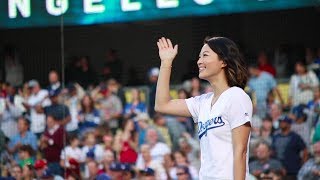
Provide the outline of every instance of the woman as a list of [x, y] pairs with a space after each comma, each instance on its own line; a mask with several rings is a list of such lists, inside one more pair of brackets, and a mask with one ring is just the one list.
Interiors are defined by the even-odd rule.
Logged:
[[123, 130], [118, 131], [115, 138], [114, 144], [114, 148], [117, 152], [118, 153], [120, 162], [123, 163], [135, 164], [137, 159], [137, 151], [136, 151], [138, 147], [138, 137], [135, 128], [133, 120], [129, 119], [123, 123]]
[[199, 179], [198, 178], [198, 176], [196, 168], [189, 163], [187, 156], [184, 152], [180, 151], [177, 151], [173, 154], [176, 166], [170, 173], [171, 178], [176, 179], [178, 179], [177, 174], [177, 167], [183, 166], [188, 168], [188, 171], [193, 180]]
[[172, 62], [177, 54], [178, 46], [173, 46], [170, 39], [161, 38], [157, 43], [159, 50], [159, 54], [161, 61], [160, 72], [157, 85], [155, 104], [155, 110], [163, 113], [180, 116], [192, 117], [199, 127], [198, 134], [200, 140], [201, 152], [201, 167], [199, 177], [201, 179], [244, 179], [249, 177], [247, 149], [251, 127], [250, 123], [252, 116], [252, 103], [250, 98], [243, 90], [246, 84], [248, 76], [246, 67], [238, 49], [235, 43], [228, 39], [223, 37], [215, 37], [205, 41], [200, 53], [199, 59], [197, 63], [199, 68], [199, 78], [209, 81], [214, 92], [187, 99], [180, 99], [170, 100], [169, 89], [169, 85]]
[[87, 130], [95, 128], [100, 124], [100, 115], [98, 110], [96, 109], [95, 109], [93, 100], [90, 95], [85, 95], [81, 101], [81, 111], [80, 111], [78, 116], [79, 124], [79, 133], [80, 131], [83, 135]]
[[300, 104], [306, 104], [313, 99], [313, 94], [314, 88], [315, 88], [319, 85], [319, 81], [316, 75], [313, 71], [308, 71], [306, 65], [307, 64], [303, 61], [299, 61], [295, 63], [295, 69], [296, 73], [291, 76], [290, 82], [289, 101], [292, 106], [296, 106]]
[[134, 88], [131, 91], [132, 101], [130, 103], [126, 103], [124, 110], [124, 117], [125, 119], [134, 118], [137, 114], [141, 113], [145, 113], [147, 111], [146, 106], [144, 102], [141, 102], [140, 93], [140, 91], [138, 89]]
[[27, 164], [23, 166], [22, 171], [22, 176], [24, 180], [34, 180], [35, 178], [35, 174], [33, 165], [29, 164]]
[[203, 89], [201, 85], [200, 79], [197, 77], [193, 77], [191, 80], [191, 88], [190, 92], [191, 96], [197, 96], [202, 94], [203, 93]]

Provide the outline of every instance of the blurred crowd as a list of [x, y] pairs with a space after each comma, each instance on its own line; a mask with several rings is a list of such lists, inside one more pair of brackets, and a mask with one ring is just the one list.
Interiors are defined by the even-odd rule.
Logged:
[[[121, 180], [134, 179], [170, 179], [184, 180], [197, 179], [200, 166], [200, 152], [197, 134], [197, 126], [191, 118], [171, 116], [154, 112], [154, 104], [156, 84], [159, 73], [158, 67], [150, 69], [148, 73], [148, 83], [143, 86], [122, 86], [121, 79], [121, 62], [114, 60], [108, 61], [103, 70], [104, 74], [102, 80], [96, 80], [94, 72], [90, 71], [85, 57], [78, 58], [72, 68], [66, 69], [67, 83], [61, 82], [59, 71], [51, 70], [48, 75], [48, 86], [44, 87], [36, 78], [23, 83], [20, 74], [22, 67], [16, 68], [15, 58], [8, 56], [12, 63], [7, 70], [11, 76], [5, 78], [6, 82], [1, 83], [0, 96], [0, 121], [1, 125], [0, 138], [1, 177], [9, 179], [117, 179]], [[249, 163], [252, 179], [320, 179], [320, 127], [319, 123], [320, 107], [320, 91], [319, 86], [320, 70], [320, 49], [316, 50], [306, 50], [306, 57], [294, 61], [294, 68], [288, 83], [288, 92], [284, 92], [279, 89], [279, 84], [276, 80], [277, 70], [264, 52], [259, 53], [255, 62], [249, 64], [250, 77], [246, 90], [253, 100], [254, 108], [250, 146]], [[192, 77], [173, 89], [172, 98], [180, 98], [184, 99], [206, 93], [211, 92], [210, 85], [204, 83], [196, 77]]]

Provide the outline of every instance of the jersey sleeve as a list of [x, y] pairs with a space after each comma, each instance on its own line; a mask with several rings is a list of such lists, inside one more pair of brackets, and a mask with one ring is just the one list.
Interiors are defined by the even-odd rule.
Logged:
[[227, 115], [228, 119], [231, 129], [233, 129], [242, 125], [248, 122], [251, 122], [252, 118], [252, 114], [253, 108], [252, 102], [249, 96], [242, 90], [237, 90], [239, 91], [234, 91], [229, 101], [230, 104], [229, 105], [227, 111]]
[[208, 94], [204, 94], [204, 95], [197, 96], [186, 99], [185, 101], [187, 105], [189, 111], [192, 116], [193, 119], [196, 124], [198, 121], [198, 119], [200, 111], [200, 105], [204, 102], [202, 101], [206, 98], [204, 97], [208, 97]]

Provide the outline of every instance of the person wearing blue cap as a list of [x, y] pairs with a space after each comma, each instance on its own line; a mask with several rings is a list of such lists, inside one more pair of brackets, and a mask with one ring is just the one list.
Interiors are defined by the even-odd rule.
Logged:
[[65, 105], [59, 102], [59, 100], [60, 90], [58, 89], [54, 90], [49, 91], [49, 96], [52, 104], [44, 109], [46, 114], [47, 115], [51, 115], [55, 117], [59, 122], [61, 125], [65, 125], [71, 121], [71, 118], [69, 108]]
[[140, 170], [141, 179], [144, 180], [153, 180], [157, 179], [155, 177], [155, 171], [151, 168], [146, 168], [142, 170]]
[[[305, 144], [301, 137], [297, 134], [295, 132], [291, 131], [291, 125], [293, 121], [290, 117], [286, 116], [283, 117], [279, 119], [280, 126], [280, 132], [273, 137], [272, 148], [273, 148], [275, 157], [281, 162], [286, 170], [286, 178], [292, 179], [291, 178], [295, 179], [300, 168], [303, 163], [307, 161], [308, 157], [308, 152]], [[301, 160], [300, 153], [304, 154], [303, 155]]]

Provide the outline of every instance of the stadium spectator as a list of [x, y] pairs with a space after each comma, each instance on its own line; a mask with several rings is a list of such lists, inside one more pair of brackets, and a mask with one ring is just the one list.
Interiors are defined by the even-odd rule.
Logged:
[[190, 94], [192, 97], [201, 95], [204, 91], [199, 78], [197, 77], [193, 77], [191, 80], [191, 87]]
[[298, 180], [316, 180], [320, 178], [320, 142], [318, 142], [313, 145], [313, 151], [314, 157], [309, 159], [301, 168], [299, 171], [298, 176], [297, 175]]
[[116, 158], [115, 157], [115, 152], [114, 154], [113, 150], [105, 150], [103, 155], [103, 159], [101, 164], [102, 164], [103, 167], [103, 171], [108, 174], [111, 175], [111, 171], [110, 170], [111, 164], [115, 162]]
[[274, 78], [276, 75], [276, 71], [275, 69], [270, 63], [267, 55], [266, 52], [262, 51], [258, 54], [257, 61], [258, 59], [259, 69], [262, 71], [270, 73]]
[[46, 126], [45, 120], [46, 120], [45, 114], [43, 110], [43, 108], [50, 105], [51, 103], [49, 99], [48, 98], [48, 91], [44, 89], [40, 89], [42, 88], [37, 80], [30, 80], [28, 83], [29, 88], [31, 89], [31, 93], [32, 93], [27, 102], [28, 103], [24, 103], [25, 108], [29, 110], [30, 110], [31, 130], [31, 131], [37, 135], [39, 138], [44, 131]]
[[182, 134], [182, 138], [179, 139], [179, 150], [186, 154], [187, 156], [188, 162], [198, 170], [200, 169], [200, 159], [199, 161], [200, 155], [200, 145], [198, 141], [194, 139], [191, 135], [185, 132], [185, 133]]
[[310, 141], [312, 126], [312, 121], [310, 117], [309, 119], [308, 113], [309, 115], [308, 109], [306, 105], [300, 105], [293, 108], [292, 111], [291, 117], [294, 121], [291, 128], [293, 132], [297, 133], [303, 140], [307, 147], [309, 150], [309, 148], [311, 144], [311, 139]]
[[96, 161], [92, 160], [91, 160], [86, 163], [88, 168], [89, 174], [88, 180], [111, 180], [111, 178], [105, 173], [99, 173], [99, 165]]
[[45, 132], [43, 134], [40, 139], [40, 149], [42, 150], [44, 157], [47, 161], [48, 164], [47, 164], [50, 171], [51, 172], [56, 175], [62, 175], [62, 169], [60, 166], [60, 155], [64, 145], [64, 141], [65, 131], [63, 126], [61, 126], [57, 119], [56, 120], [54, 116], [48, 115], [46, 120], [47, 124], [47, 128]]
[[273, 159], [269, 156], [271, 156], [271, 150], [269, 144], [265, 141], [261, 141], [257, 143], [255, 148], [256, 160], [253, 161], [249, 163], [249, 167], [250, 173], [259, 179], [268, 178], [274, 178], [273, 176], [277, 174], [284, 176], [285, 174], [285, 170], [281, 163], [281, 162], [276, 159]]
[[[104, 150], [102, 146], [101, 145], [96, 143], [96, 139], [95, 135], [93, 131], [87, 131], [85, 135], [84, 136], [84, 143], [82, 149], [82, 158], [80, 158], [86, 162], [92, 161], [96, 161], [97, 163], [101, 163], [103, 159], [103, 154]], [[86, 165], [85, 168], [84, 177], [87, 178], [89, 177], [88, 167]]]
[[18, 163], [19, 163], [20, 167], [22, 167], [22, 168], [26, 165], [32, 165], [33, 167], [34, 163], [34, 152], [35, 150], [29, 145], [22, 145], [19, 149], [19, 159], [20, 159]]
[[34, 168], [32, 164], [27, 164], [23, 166], [22, 169], [22, 176], [23, 180], [33, 180], [35, 179], [35, 175]]
[[76, 160], [78, 163], [82, 163], [83, 161], [82, 156], [82, 152], [80, 148], [79, 149], [80, 142], [77, 136], [75, 135], [71, 135], [68, 137], [69, 145], [65, 147], [64, 148], [61, 152], [60, 159], [60, 166], [63, 168], [68, 168], [72, 165], [69, 163], [70, 159]]
[[288, 73], [289, 57], [288, 49], [287, 45], [283, 44], [277, 48], [275, 49], [274, 54], [274, 63], [273, 63], [277, 73], [276, 72], [276, 77], [279, 78], [286, 78]]
[[176, 170], [170, 173], [172, 178], [175, 179], [179, 178], [178, 176], [177, 178], [178, 171], [178, 167], [180, 166], [187, 167], [190, 177], [195, 180], [199, 178], [198, 175], [198, 171], [194, 166], [190, 165], [190, 164], [187, 158], [187, 154], [186, 154], [182, 151], [177, 151], [173, 153], [174, 158], [176, 166], [178, 166], [173, 170]]
[[60, 81], [59, 79], [59, 75], [57, 71], [55, 70], [51, 70], [49, 73], [48, 77], [49, 83], [48, 89], [47, 87], [48, 92], [52, 91], [56, 91], [60, 92], [62, 90], [62, 86]]
[[118, 180], [120, 180], [122, 178], [121, 163], [117, 162], [113, 162], [110, 166], [110, 173], [111, 179]]
[[154, 127], [157, 131], [159, 136], [159, 140], [162, 142], [166, 143], [171, 149], [172, 147], [171, 132], [170, 132], [168, 127], [167, 126], [165, 116], [159, 113], [156, 113], [153, 118], [154, 122]]
[[13, 87], [10, 85], [8, 85], [7, 88], [7, 98], [0, 98], [0, 100], [4, 107], [2, 109], [0, 115], [1, 113], [1, 120], [0, 122], [1, 128], [4, 133], [8, 138], [12, 138], [14, 135], [18, 133], [17, 125], [17, 121], [18, 117], [22, 115], [22, 111], [14, 104], [14, 100], [17, 99], [15, 95], [14, 94], [14, 87]]
[[44, 110], [47, 116], [49, 115], [54, 117], [59, 123], [60, 125], [64, 126], [70, 122], [71, 120], [70, 112], [68, 107], [65, 105], [59, 102], [59, 95], [61, 90], [51, 90], [50, 92], [49, 90], [49, 95], [51, 103], [51, 105], [46, 107], [45, 108]]
[[15, 179], [13, 180], [22, 180], [22, 168], [18, 165], [13, 165], [13, 166], [10, 172], [11, 176]]
[[146, 168], [144, 169], [139, 171], [140, 173], [140, 179], [143, 180], [155, 180], [159, 177], [156, 176], [156, 172], [151, 168]]
[[[108, 125], [114, 135], [116, 132], [117, 128], [119, 128], [120, 122], [119, 123], [123, 110], [123, 109], [121, 101], [117, 96], [113, 94], [110, 88], [110, 84], [113, 83], [110, 79], [107, 83], [107, 89], [100, 89], [101, 91], [102, 97], [98, 99], [97, 100], [97, 101], [100, 106], [101, 115], [101, 119], [104, 124], [108, 124]], [[95, 95], [92, 96], [95, 97]]]
[[154, 172], [156, 179], [166, 180], [167, 179], [167, 175], [165, 170], [162, 164], [163, 159], [160, 161], [153, 158], [151, 154], [151, 148], [149, 145], [145, 144], [146, 145], [142, 145], [140, 151], [141, 149], [141, 153], [140, 155], [141, 159], [142, 160], [137, 162], [136, 167], [141, 171], [145, 170], [146, 168], [150, 168], [154, 170]]
[[85, 95], [85, 91], [83, 89], [79, 84], [75, 83], [71, 83], [67, 85], [67, 87], [66, 91], [63, 95], [65, 100], [64, 104], [67, 106], [70, 111], [70, 118], [71, 118], [70, 122], [66, 125], [66, 129], [69, 135], [70, 134], [78, 134], [78, 122], [79, 122], [78, 118], [78, 114], [81, 108], [80, 104], [81, 100], [84, 96]]
[[[106, 88], [111, 91], [111, 93], [117, 96], [121, 100], [122, 106], [123, 107], [125, 107], [126, 102], [127, 103], [126, 99], [125, 90], [119, 82], [112, 78], [113, 79], [109, 79], [106, 83], [107, 84]], [[101, 84], [105, 84], [105, 82], [101, 82]]]
[[177, 180], [194, 180], [197, 178], [193, 178], [191, 175], [189, 171], [189, 167], [185, 166], [177, 166], [176, 171]]
[[5, 49], [4, 64], [4, 68], [5, 82], [7, 82], [13, 85], [14, 86], [18, 86], [22, 84], [23, 83], [24, 75], [23, 73], [24, 69], [22, 65], [15, 49], [16, 48], [10, 47], [8, 47], [6, 51]]
[[269, 111], [270, 114], [269, 115], [272, 120], [272, 124], [274, 129], [278, 129], [279, 127], [279, 120], [283, 115], [283, 113], [282, 108], [280, 104], [272, 104]]
[[18, 120], [18, 129], [19, 133], [12, 137], [10, 140], [8, 148], [9, 148], [9, 152], [15, 157], [16, 162], [20, 161], [19, 160], [18, 156], [18, 152], [19, 148], [23, 145], [29, 145], [34, 149], [32, 150], [37, 150], [37, 138], [30, 130], [29, 132], [30, 122], [27, 118], [23, 117], [19, 117]]
[[145, 113], [147, 112], [147, 108], [145, 103], [143, 102], [141, 102], [141, 97], [140, 99], [141, 94], [140, 90], [136, 88], [132, 88], [131, 91], [131, 99], [130, 103], [126, 103], [126, 104], [124, 108], [124, 119], [133, 118], [138, 115], [137, 114], [141, 113]]
[[114, 151], [115, 149], [118, 155], [119, 159], [119, 161], [122, 163], [135, 164], [137, 159], [138, 139], [137, 133], [136, 133], [134, 124], [133, 120], [129, 119], [128, 119], [123, 122], [122, 130], [118, 131], [115, 137], [114, 144]]
[[146, 113], [141, 113], [139, 114], [135, 117], [135, 118], [137, 122], [138, 126], [138, 146], [140, 147], [141, 145], [146, 143], [146, 137], [145, 139], [147, 131], [147, 129], [151, 126], [148, 123], [148, 122], [150, 118], [148, 114]]
[[7, 101], [10, 105], [15, 107], [21, 113], [25, 113], [26, 111], [25, 107], [23, 106], [23, 102], [28, 98], [26, 98], [22, 95], [21, 88], [15, 87], [13, 85], [9, 84], [8, 85], [6, 89], [7, 95]]
[[320, 88], [318, 87], [314, 89], [314, 96], [313, 100], [309, 101], [307, 105], [307, 107], [308, 107], [310, 111], [309, 112], [311, 117], [312, 125], [316, 126], [318, 123], [320, 111]]
[[[305, 144], [301, 137], [297, 134], [291, 131], [291, 127], [292, 121], [293, 120], [286, 116], [281, 119], [280, 120], [280, 133], [279, 133], [273, 137], [273, 140], [272, 145], [275, 155], [276, 158], [282, 163], [286, 170], [286, 178], [291, 179], [291, 178], [295, 179], [301, 166], [308, 158], [308, 152]], [[302, 160], [300, 156], [300, 155], [302, 152]]]
[[306, 65], [307, 64], [303, 61], [299, 61], [295, 63], [295, 71], [296, 73], [291, 76], [290, 81], [289, 97], [289, 101], [292, 106], [296, 106], [300, 104], [306, 104], [313, 99], [313, 92], [314, 88], [318, 87], [319, 83], [319, 81], [316, 75], [313, 71], [308, 71]]
[[82, 98], [81, 103], [81, 109], [78, 116], [79, 124], [79, 131], [82, 136], [86, 131], [87, 131], [96, 127], [100, 124], [101, 120], [100, 121], [100, 116], [99, 112], [94, 106], [94, 102], [90, 95], [86, 95]]
[[156, 87], [157, 79], [158, 81], [159, 71], [160, 71], [158, 67], [154, 67], [150, 69], [148, 73], [149, 83], [148, 88], [149, 86], [149, 101], [148, 108], [149, 106], [148, 112], [151, 117], [153, 117], [154, 113], [155, 113], [154, 109], [155, 103]]
[[268, 94], [270, 91], [274, 91], [278, 96], [281, 102], [283, 102], [282, 97], [277, 87], [277, 84], [273, 76], [266, 72], [261, 71], [258, 66], [257, 64], [251, 64], [249, 67], [249, 72], [251, 76], [250, 81], [249, 79], [248, 85], [251, 91], [255, 92], [256, 103], [254, 108], [255, 114], [259, 115], [260, 119], [261, 118], [265, 117], [266, 114], [268, 109], [267, 108], [266, 99], [267, 101]]
[[150, 151], [152, 159], [152, 160], [159, 161], [161, 164], [163, 161], [164, 155], [167, 154], [171, 153], [171, 151], [168, 145], [164, 143], [159, 141], [158, 136], [158, 134], [156, 130], [151, 128], [149, 130], [148, 128], [146, 135], [147, 143], [150, 147]]
[[263, 118], [262, 121], [262, 125], [260, 129], [260, 138], [270, 144], [272, 143], [272, 137], [273, 135], [275, 130], [273, 126], [272, 120], [271, 118], [267, 116], [268, 117]]
[[82, 87], [86, 88], [90, 88], [90, 86], [95, 84], [96, 82], [96, 74], [92, 67], [91, 66], [90, 61], [88, 56], [81, 56], [77, 62], [76, 60], [76, 65], [74, 74], [73, 75], [73, 81], [79, 83]]

